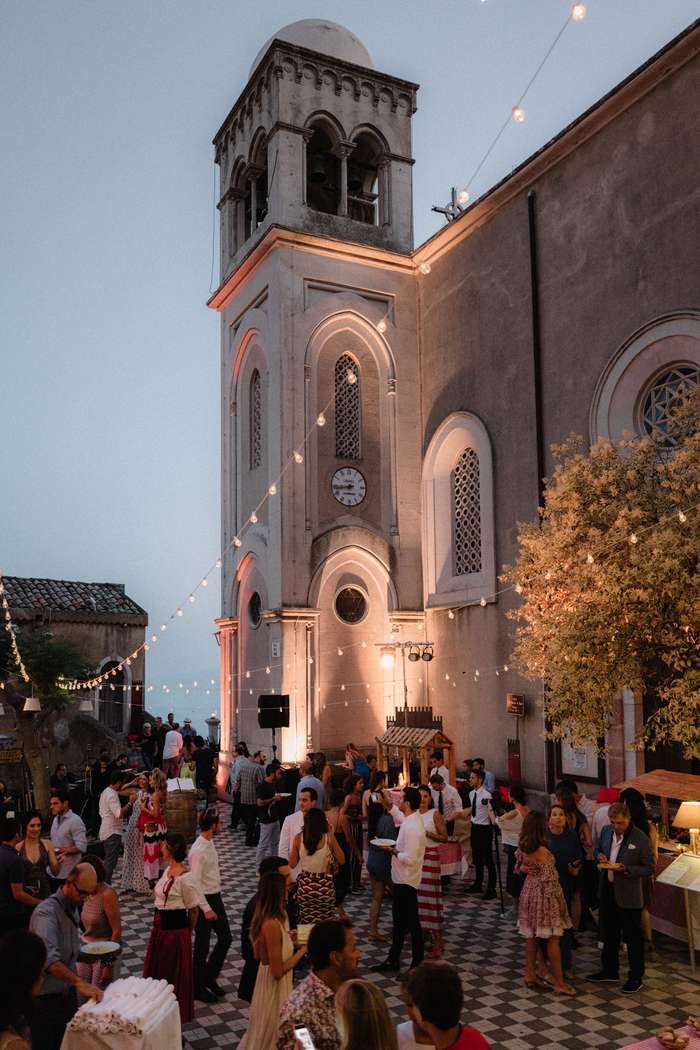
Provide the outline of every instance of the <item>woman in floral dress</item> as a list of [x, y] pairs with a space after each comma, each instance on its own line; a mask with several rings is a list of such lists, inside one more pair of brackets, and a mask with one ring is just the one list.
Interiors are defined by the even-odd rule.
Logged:
[[576, 991], [563, 978], [559, 941], [565, 929], [572, 926], [556, 869], [554, 856], [546, 847], [546, 826], [544, 816], [538, 812], [530, 812], [525, 818], [520, 836], [516, 869], [527, 876], [518, 902], [518, 930], [527, 940], [525, 984], [529, 988], [548, 988], [547, 982], [538, 975], [536, 969], [538, 940], [546, 940], [547, 954], [553, 981], [553, 990], [559, 995], [576, 996]]
[[125, 832], [121, 880], [121, 890], [147, 894], [150, 893], [150, 886], [145, 876], [144, 869], [144, 837], [139, 820], [144, 805], [148, 798], [148, 776], [142, 772], [127, 788], [131, 787], [135, 788], [132, 811]]

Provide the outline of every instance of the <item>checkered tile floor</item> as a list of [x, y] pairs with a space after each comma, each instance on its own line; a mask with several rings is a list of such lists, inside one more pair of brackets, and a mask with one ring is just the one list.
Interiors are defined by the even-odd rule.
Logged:
[[[454, 876], [445, 897], [445, 958], [459, 968], [466, 988], [473, 991], [463, 1019], [480, 1030], [497, 1050], [577, 1050], [583, 1048], [613, 1050], [651, 1036], [661, 1025], [681, 1026], [689, 1013], [700, 1014], [700, 980], [691, 979], [685, 945], [657, 936], [657, 955], [648, 965], [643, 991], [623, 997], [615, 985], [593, 986], [577, 979], [578, 998], [561, 1000], [548, 992], [528, 991], [523, 984], [524, 943], [515, 928], [512, 916], [501, 917], [498, 901], [486, 903], [464, 894], [463, 879]], [[236, 1047], [247, 1025], [248, 1006], [235, 995], [242, 966], [239, 949], [240, 914], [255, 888], [254, 850], [244, 848], [242, 832], [232, 833], [226, 828], [217, 838], [225, 900], [235, 939], [219, 983], [231, 990], [227, 999], [217, 1005], [196, 1004], [196, 1020], [184, 1028], [184, 1039], [190, 1050], [211, 1050], [219, 1046]], [[369, 892], [365, 889], [345, 900], [363, 953], [361, 971], [380, 986], [397, 1021], [407, 1019], [397, 983], [393, 977], [369, 973], [370, 966], [386, 957], [386, 945], [367, 942]], [[128, 893], [121, 897], [124, 935], [122, 974], [140, 974], [153, 914], [149, 898]], [[580, 936], [580, 947], [575, 954], [575, 969], [581, 975], [598, 968], [599, 957], [593, 933]], [[385, 903], [383, 930], [390, 933], [390, 912]], [[222, 807], [223, 822], [228, 823], [230, 809]], [[409, 962], [407, 943], [403, 963]]]

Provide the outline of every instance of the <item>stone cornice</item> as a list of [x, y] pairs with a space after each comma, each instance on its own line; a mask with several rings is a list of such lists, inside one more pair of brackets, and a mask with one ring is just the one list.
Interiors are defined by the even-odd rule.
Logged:
[[263, 618], [266, 623], [286, 623], [290, 622], [297, 623], [306, 623], [310, 626], [314, 624], [320, 618], [321, 610], [316, 608], [306, 607], [282, 607], [278, 609], [264, 611]]
[[700, 53], [700, 18], [613, 89], [465, 210], [457, 218], [441, 229], [414, 251], [413, 260], [416, 265], [435, 261], [492, 218], [497, 211], [526, 190], [549, 171], [651, 91], [660, 83]]
[[311, 68], [319, 85], [323, 82], [324, 75], [328, 74], [335, 79], [335, 93], [340, 94], [343, 78], [352, 81], [356, 99], [360, 97], [362, 86], [367, 85], [373, 89], [373, 103], [377, 104], [381, 90], [387, 90], [391, 97], [392, 110], [396, 110], [400, 97], [405, 98], [411, 115], [416, 111], [416, 94], [420, 86], [412, 82], [357, 65], [305, 48], [275, 38], [271, 43], [213, 139], [218, 163], [220, 149], [225, 138], [244, 117], [264, 88], [270, 84], [273, 76], [281, 79], [284, 75], [282, 60], [291, 61], [295, 68], [295, 79], [301, 80], [304, 68]]
[[277, 225], [271, 225], [231, 274], [226, 278], [208, 301], [206, 305], [218, 311], [223, 310], [231, 298], [254, 274], [272, 251], [287, 248], [300, 252], [307, 252], [378, 267], [384, 270], [392, 269], [411, 275], [415, 269], [415, 264], [410, 256], [353, 242], [349, 242], [302, 233]]

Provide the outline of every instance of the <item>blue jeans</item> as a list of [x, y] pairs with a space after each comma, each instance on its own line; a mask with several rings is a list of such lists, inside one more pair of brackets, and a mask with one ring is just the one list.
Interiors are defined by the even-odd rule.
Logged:
[[111, 885], [112, 876], [117, 865], [120, 852], [121, 842], [121, 835], [117, 834], [113, 834], [103, 841], [105, 868], [105, 882]]
[[258, 845], [256, 849], [256, 866], [258, 869], [263, 859], [277, 854], [278, 850], [280, 834], [280, 828], [279, 821], [276, 820], [271, 823], [260, 823], [260, 837]]

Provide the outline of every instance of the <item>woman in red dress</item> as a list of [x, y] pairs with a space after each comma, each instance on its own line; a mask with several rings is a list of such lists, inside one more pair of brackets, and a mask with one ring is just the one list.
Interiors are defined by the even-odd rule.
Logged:
[[144, 965], [143, 976], [166, 980], [173, 985], [180, 1009], [181, 1020], [184, 1024], [194, 1018], [194, 999], [191, 932], [197, 919], [200, 896], [198, 884], [185, 863], [187, 848], [184, 836], [168, 832], [162, 845], [162, 852], [166, 867], [155, 888], [155, 917]]

